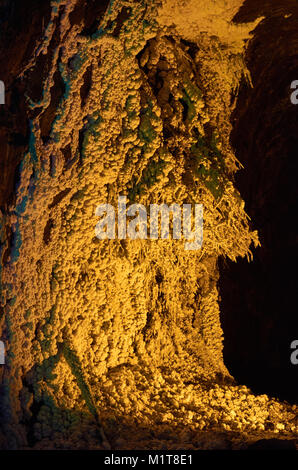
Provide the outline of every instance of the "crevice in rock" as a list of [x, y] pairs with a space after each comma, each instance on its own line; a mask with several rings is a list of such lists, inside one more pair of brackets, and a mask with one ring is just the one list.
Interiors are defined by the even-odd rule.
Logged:
[[71, 190], [71, 188], [66, 188], [66, 189], [57, 194], [54, 198], [51, 204], [49, 205], [49, 209], [51, 209], [61, 202], [63, 198], [67, 196]]
[[48, 107], [41, 117], [41, 136], [44, 143], [45, 143], [49, 140], [50, 136], [51, 129], [55, 118], [58, 106], [65, 92], [65, 85], [63, 79], [59, 70], [57, 70], [54, 75], [54, 83], [51, 90], [51, 101]]
[[43, 240], [46, 245], [49, 244], [49, 243], [51, 239], [51, 233], [53, 226], [54, 228], [54, 223], [52, 219], [49, 219], [44, 230]]

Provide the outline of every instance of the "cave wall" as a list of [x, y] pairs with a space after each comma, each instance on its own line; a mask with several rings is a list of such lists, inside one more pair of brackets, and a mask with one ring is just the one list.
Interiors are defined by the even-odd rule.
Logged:
[[[297, 432], [294, 409], [266, 396], [255, 397], [245, 386], [237, 386], [223, 362], [223, 340], [218, 301], [218, 258], [252, 257], [252, 249], [259, 244], [256, 230], [251, 230], [242, 198], [233, 184], [233, 177], [239, 166], [230, 144], [232, 101], [242, 77], [249, 82], [250, 76], [244, 61], [245, 46], [260, 18], [238, 25], [232, 21], [242, 2], [237, 0], [214, 2], [141, 1], [134, 3], [121, 2], [86, 2], [62, 0], [48, 3], [38, 12], [34, 1], [26, 6], [32, 10], [32, 26], [20, 31], [18, 42], [25, 39], [26, 49], [12, 45], [11, 62], [7, 66], [7, 104], [1, 111], [2, 120], [6, 110], [13, 122], [0, 130], [3, 146], [1, 184], [1, 334], [6, 346], [6, 363], [1, 372], [1, 412], [2, 446], [8, 448], [90, 448], [156, 445], [177, 445], [190, 440], [196, 448], [210, 445], [205, 432], [270, 433], [292, 436]], [[119, 194], [126, 195], [129, 202], [143, 203], [202, 203], [204, 207], [204, 240], [202, 250], [186, 252], [182, 240], [98, 240], [95, 236], [95, 207], [106, 202], [116, 206]], [[13, 3], [15, 10], [6, 3], [3, 8], [7, 15], [3, 28], [8, 28], [10, 15], [22, 16], [23, 8]], [[18, 96], [20, 106], [14, 105], [14, 96]], [[8, 144], [7, 133], [15, 140]]]

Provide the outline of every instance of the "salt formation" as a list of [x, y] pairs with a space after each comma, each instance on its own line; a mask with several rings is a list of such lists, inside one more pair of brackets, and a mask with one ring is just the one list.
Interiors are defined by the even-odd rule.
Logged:
[[[24, 155], [20, 166], [15, 202], [1, 217], [1, 252], [3, 259], [1, 293], [1, 336], [6, 346], [6, 365], [2, 373], [1, 396], [2, 446], [10, 448], [100, 448], [110, 445], [114, 448], [173, 448], [177, 447], [204, 448], [223, 445], [221, 436], [229, 430], [229, 440], [237, 444], [272, 435], [290, 438], [298, 434], [296, 408], [263, 395], [255, 396], [244, 386], [236, 385], [223, 363], [223, 337], [219, 319], [217, 259], [221, 255], [236, 261], [238, 256], [252, 258], [251, 247], [259, 245], [257, 233], [250, 230], [242, 199], [233, 185], [233, 174], [240, 168], [229, 144], [231, 104], [230, 95], [236, 92], [242, 76], [250, 77], [243, 60], [244, 44], [259, 20], [245, 26], [233, 25], [232, 20], [242, 0], [202, 1], [114, 1], [109, 5], [94, 32], [85, 32], [83, 22], [74, 20], [78, 1], [52, 1], [51, 18], [31, 60], [23, 70], [23, 78], [30, 77], [40, 56], [48, 56], [50, 65], [39, 101], [28, 95], [28, 105], [32, 113], [29, 151]], [[107, 203], [116, 206], [119, 194], [147, 207], [151, 204], [204, 204], [204, 241], [201, 251], [185, 251], [182, 240], [98, 240], [94, 235], [96, 206]], [[63, 84], [60, 96], [59, 83]]]

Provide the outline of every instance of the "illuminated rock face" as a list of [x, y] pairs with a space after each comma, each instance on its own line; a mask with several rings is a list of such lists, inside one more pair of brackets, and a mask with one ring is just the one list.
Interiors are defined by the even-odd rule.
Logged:
[[[113, 447], [174, 447], [186, 442], [196, 448], [212, 447], [211, 433], [235, 431], [235, 442], [241, 442], [243, 430], [252, 436], [283, 432], [288, 439], [297, 433], [294, 408], [264, 396], [254, 397], [246, 387], [237, 386], [224, 365], [222, 353], [223, 342], [218, 303], [218, 257], [251, 257], [251, 247], [258, 245], [258, 234], [250, 230], [242, 199], [231, 181], [238, 165], [229, 143], [231, 106], [231, 94], [236, 93], [241, 77], [250, 78], [243, 60], [243, 44], [258, 21], [242, 26], [231, 23], [242, 1], [221, 1], [215, 12], [213, 2], [163, 2], [145, 1], [130, 7], [122, 1], [97, 9], [94, 19], [82, 1], [57, 1], [46, 13], [47, 22], [41, 40], [31, 57], [18, 66], [22, 90], [28, 82], [26, 112], [30, 123], [27, 144], [13, 163], [19, 162], [14, 190], [1, 216], [1, 253], [2, 257], [1, 328], [6, 347], [6, 365], [2, 372], [1, 397], [1, 419], [3, 447], [68, 448], [100, 448], [107, 445], [102, 430]], [[97, 205], [107, 203], [116, 207], [119, 195], [126, 195], [130, 203], [204, 204], [204, 242], [201, 250], [185, 251], [183, 240], [99, 240], [95, 235]], [[219, 436], [218, 446], [226, 446]]]

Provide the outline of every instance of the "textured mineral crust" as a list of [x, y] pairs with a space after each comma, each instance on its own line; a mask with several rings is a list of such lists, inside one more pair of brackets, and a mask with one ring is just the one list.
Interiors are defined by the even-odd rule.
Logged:
[[[41, 9], [32, 7], [31, 23], [17, 35], [7, 62], [7, 109], [1, 111], [1, 172], [0, 253], [2, 258], [0, 332], [6, 348], [6, 364], [0, 368], [0, 440], [2, 448], [67, 449], [161, 449], [189, 448], [194, 449], [243, 448], [260, 439], [296, 440], [298, 427], [296, 406], [269, 396], [253, 394], [249, 388], [236, 382], [224, 364], [218, 288], [218, 258], [224, 257], [236, 262], [239, 257], [252, 259], [254, 247], [259, 245], [258, 233], [252, 229], [241, 197], [234, 185], [234, 175], [240, 167], [230, 143], [231, 117], [241, 79], [252, 85], [244, 59], [246, 46], [262, 17], [240, 25], [232, 21], [242, 4], [242, 0], [181, 0], [105, 1], [58, 0], [44, 3]], [[125, 195], [130, 203], [204, 204], [204, 238], [202, 250], [185, 251], [183, 240], [100, 240], [95, 236], [96, 206], [106, 203], [117, 206], [118, 195]], [[9, 39], [10, 2], [3, 2], [4, 19], [1, 27]], [[5, 143], [12, 128], [12, 143]]]

